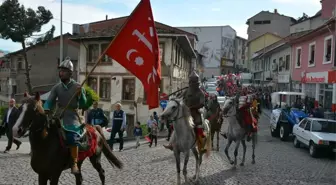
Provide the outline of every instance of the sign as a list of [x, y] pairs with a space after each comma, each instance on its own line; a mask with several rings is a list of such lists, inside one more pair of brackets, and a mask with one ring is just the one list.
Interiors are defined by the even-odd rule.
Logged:
[[168, 101], [166, 100], [160, 100], [160, 105], [162, 109], [165, 109], [167, 107]]
[[289, 74], [279, 74], [278, 77], [278, 83], [289, 83]]
[[169, 98], [167, 94], [165, 93], [161, 93], [160, 96], [160, 100], [169, 100]]
[[313, 73], [307, 73], [303, 74], [303, 76], [301, 80], [302, 83], [328, 83], [328, 72], [317, 72]]

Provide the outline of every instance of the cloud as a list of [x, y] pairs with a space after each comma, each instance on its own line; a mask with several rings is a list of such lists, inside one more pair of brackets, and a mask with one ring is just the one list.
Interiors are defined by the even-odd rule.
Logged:
[[248, 25], [244, 24], [241, 24], [237, 25], [231, 25], [232, 28], [236, 30], [237, 34], [237, 36], [239, 36], [246, 39], [248, 38], [247, 31]]
[[318, 6], [320, 5], [320, 1], [318, 0], [271, 0], [272, 2], [282, 4], [300, 5], [301, 6], [302, 4], [307, 5], [314, 6]]
[[[63, 4], [63, 33], [68, 33], [66, 32], [72, 33], [72, 23], [81, 24], [97, 21], [104, 20], [106, 15], [110, 18], [122, 16], [115, 13], [100, 9], [90, 5], [86, 4], [80, 4], [69, 1], [65, 1]], [[39, 6], [44, 6], [52, 12], [55, 19], [51, 20], [47, 25], [43, 26], [42, 33], [50, 29], [52, 24], [56, 26], [55, 36], [60, 35], [60, 2], [56, 1], [48, 0], [19, 0], [19, 2], [23, 4], [26, 8], [29, 7], [35, 9]], [[5, 50], [9, 50], [13, 51], [21, 48], [20, 44], [14, 43], [7, 41], [5, 42], [1, 40], [0, 43], [0, 48]]]
[[211, 11], [217, 12], [221, 10], [220, 8], [212, 8]]

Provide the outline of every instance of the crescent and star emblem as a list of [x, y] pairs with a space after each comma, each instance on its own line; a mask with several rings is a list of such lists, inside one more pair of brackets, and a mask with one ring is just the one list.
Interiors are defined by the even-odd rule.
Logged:
[[[138, 56], [137, 56], [134, 61], [136, 65], [140, 66], [144, 64], [144, 61], [142, 57]], [[134, 49], [129, 49], [131, 50], [127, 51], [126, 56], [127, 60], [130, 61], [130, 58], [133, 53], [138, 53], [138, 51]]]

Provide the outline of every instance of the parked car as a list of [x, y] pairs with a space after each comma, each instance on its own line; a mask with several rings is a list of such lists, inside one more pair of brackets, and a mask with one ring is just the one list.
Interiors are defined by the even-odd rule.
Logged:
[[205, 91], [210, 94], [214, 94], [218, 96], [217, 87], [217, 85], [213, 84], [209, 83], [211, 84], [207, 83], [205, 86]]
[[282, 102], [284, 101], [284, 97], [287, 98], [287, 102], [294, 102], [290, 100], [294, 97], [294, 98], [298, 98], [305, 95], [304, 93], [294, 92], [274, 92], [276, 93], [272, 93], [272, 105], [274, 108], [272, 111], [270, 122], [270, 126], [271, 132], [272, 137], [277, 137], [279, 136], [282, 141], [284, 141], [288, 139], [288, 138], [292, 133], [293, 126], [297, 124], [304, 118], [305, 118], [309, 116], [305, 113], [305, 111], [289, 106], [286, 102]]
[[[111, 125], [107, 126], [109, 127], [104, 127], [102, 128], [105, 139], [108, 141], [110, 140], [111, 131], [112, 131]], [[115, 137], [116, 141], [119, 142], [119, 137], [120, 137], [118, 133], [117, 133]], [[123, 136], [123, 138], [126, 138], [127, 137], [127, 133], [128, 132], [124, 131]]]
[[294, 139], [294, 146], [298, 148], [302, 145], [309, 148], [309, 154], [313, 157], [317, 157], [319, 152], [324, 149], [330, 152], [336, 152], [336, 121], [332, 120], [316, 118], [307, 117], [302, 120], [299, 124], [294, 125], [293, 131]]

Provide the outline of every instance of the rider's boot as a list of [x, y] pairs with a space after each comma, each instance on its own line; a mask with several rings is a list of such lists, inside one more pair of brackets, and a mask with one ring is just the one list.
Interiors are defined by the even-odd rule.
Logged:
[[71, 169], [71, 173], [74, 174], [79, 174], [79, 170], [77, 165], [78, 159], [78, 146], [71, 146], [70, 149], [71, 156], [73, 161], [72, 161], [73, 163]]
[[171, 143], [167, 144], [169, 145], [162, 145], [167, 149], [173, 150], [173, 147]]

